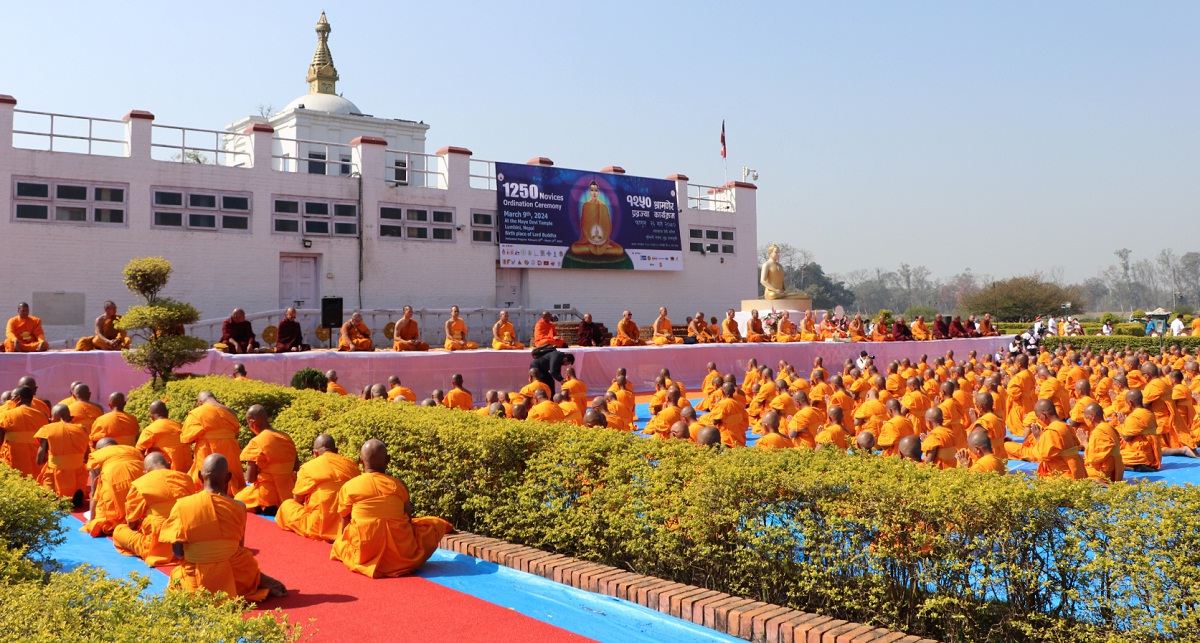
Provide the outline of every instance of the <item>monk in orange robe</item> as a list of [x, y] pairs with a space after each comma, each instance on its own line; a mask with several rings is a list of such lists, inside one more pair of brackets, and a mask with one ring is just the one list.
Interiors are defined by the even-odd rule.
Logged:
[[68, 404], [70, 411], [75, 422], [81, 425], [90, 432], [93, 422], [105, 413], [103, 408], [90, 401], [91, 394], [90, 387], [86, 384], [80, 384], [74, 388], [74, 400]]
[[756, 448], [765, 449], [774, 449], [793, 448], [794, 445], [791, 439], [779, 433], [780, 416], [779, 412], [773, 410], [764, 414], [760, 422], [763, 434], [755, 444]]
[[517, 341], [514, 326], [509, 320], [509, 316], [506, 310], [502, 310], [499, 314], [499, 319], [493, 326], [492, 331], [493, 335], [491, 347], [496, 350], [521, 350], [525, 349], [525, 345], [521, 342]]
[[672, 324], [670, 320], [667, 316], [667, 309], [664, 307], [659, 309], [659, 314], [653, 325], [653, 331], [651, 340], [653, 344], [658, 346], [682, 344], [684, 339], [674, 335]]
[[941, 409], [935, 407], [928, 410], [925, 415], [926, 422], [933, 428], [922, 442], [920, 449], [924, 456], [924, 462], [928, 465], [935, 466], [941, 469], [956, 468], [957, 464], [956, 456], [957, 450], [955, 437], [949, 427], [943, 425], [943, 413]]
[[688, 328], [688, 337], [695, 339], [695, 343], [712, 343], [718, 341], [711, 329], [702, 312], [697, 312], [693, 318], [689, 321]]
[[232, 474], [226, 458], [219, 453], [211, 453], [203, 459], [199, 473], [203, 486], [198, 493], [177, 499], [159, 533], [160, 542], [171, 544], [173, 555], [182, 561], [170, 574], [171, 589], [193, 592], [202, 588], [214, 593], [223, 592], [230, 597], [242, 597], [254, 603], [269, 597], [284, 597], [288, 590], [277, 580], [262, 574], [252, 552], [244, 547], [247, 512], [242, 504], [223, 495], [232, 483]]
[[[222, 454], [227, 462], [238, 462], [241, 451], [237, 437], [241, 425], [232, 410], [220, 403], [211, 391], [201, 391], [197, 397], [197, 407], [190, 411], [182, 424], [181, 439], [185, 444], [194, 444], [193, 466], [189, 472], [198, 490], [202, 483], [200, 469], [205, 458], [212, 454]], [[246, 485], [240, 466], [229, 471], [230, 486], [227, 494], [232, 497]]]
[[880, 342], [891, 341], [892, 337], [889, 331], [890, 329], [884, 317], [880, 316], [873, 327], [870, 341], [875, 342]]
[[348, 390], [338, 383], [338, 373], [334, 370], [330, 370], [325, 373], [327, 381], [326, 392], [328, 393], [342, 395], [348, 395]]
[[249, 511], [263, 515], [274, 516], [283, 500], [292, 496], [299, 464], [294, 443], [290, 436], [272, 428], [265, 410], [261, 405], [253, 405], [246, 412], [246, 424], [255, 435], [241, 451], [240, 460], [246, 463], [246, 479], [249, 485], [238, 491], [234, 498], [243, 503]]
[[109, 406], [111, 410], [97, 418], [93, 421], [89, 436], [93, 444], [106, 437], [112, 438], [119, 444], [127, 446], [135, 446], [139, 435], [140, 429], [137, 419], [124, 412], [126, 401], [125, 395], [120, 392], [114, 392], [109, 397]]
[[980, 337], [988, 337], [999, 336], [993, 325], [990, 313], [985, 313], [983, 317], [978, 324], [977, 331]]
[[27, 386], [18, 386], [11, 395], [16, 400], [17, 406], [0, 414], [0, 461], [30, 477], [36, 476], [40, 468], [37, 463], [38, 442], [35, 437], [37, 431], [49, 422], [49, 418], [39, 410], [30, 406], [33, 399], [33, 389]]
[[810, 449], [816, 449], [816, 436], [825, 418], [825, 414], [810, 404], [808, 395], [803, 391], [796, 391], [793, 395], [793, 402], [797, 410], [788, 423], [788, 436], [792, 441], [794, 447], [806, 447]]
[[976, 419], [972, 424], [972, 432], [977, 429], [984, 429], [990, 438], [991, 452], [1007, 467], [1008, 454], [1004, 446], [1007, 431], [1004, 420], [995, 413], [995, 398], [989, 393], [985, 391], [974, 396], [974, 406], [976, 410]]
[[801, 337], [798, 327], [795, 322], [791, 320], [789, 312], [785, 310], [782, 313], [777, 323], [774, 341], [778, 343], [794, 342], [801, 341]]
[[22, 301], [18, 306], [18, 314], [8, 320], [6, 328], [6, 337], [3, 349], [8, 352], [39, 352], [48, 351], [49, 345], [45, 340], [40, 318], [29, 315], [29, 305]]
[[1024, 417], [1033, 410], [1033, 406], [1037, 399], [1037, 387], [1033, 374], [1028, 368], [1028, 355], [1020, 354], [1015, 359], [1016, 372], [1012, 374], [1006, 389], [1008, 404], [1008, 408], [1006, 412], [1006, 423], [1008, 431], [1018, 436], [1024, 436]]
[[540, 319], [535, 325], [533, 343], [534, 347], [549, 345], [562, 349], [565, 345], [565, 341], [562, 337], [558, 335], [553, 318], [549, 311], [543, 311]]
[[338, 346], [339, 351], [367, 352], [374, 351], [374, 346], [370, 337], [371, 331], [365, 324], [360, 313], [356, 312], [351, 315], [349, 320], [342, 325]]
[[[1156, 419], [1152, 412], [1145, 408], [1142, 401], [1142, 391], [1130, 390], [1125, 393], [1125, 400], [1131, 410], [1118, 427], [1114, 427], [1121, 436], [1121, 457], [1125, 469], [1141, 472], [1158, 471], [1161, 467], [1162, 455], [1157, 433]], [[1122, 415], [1118, 413], [1117, 418], [1121, 421]]]
[[967, 448], [958, 451], [955, 455], [959, 468], [968, 468], [969, 471], [979, 473], [988, 473], [1007, 474], [1007, 463], [993, 454], [992, 440], [984, 428], [975, 428], [967, 437]]
[[400, 378], [397, 375], [389, 376], [387, 398], [390, 402], [400, 399], [415, 403], [417, 399], [413, 390], [402, 385]]
[[441, 401], [442, 406], [469, 411], [473, 408], [473, 397], [469, 390], [463, 388], [463, 375], [455, 373], [452, 377], [452, 388], [446, 393]]
[[751, 317], [747, 324], [747, 331], [745, 335], [745, 342], [750, 343], [757, 343], [764, 342], [768, 340], [757, 310], [751, 310]]
[[168, 410], [164, 402], [156, 400], [149, 406], [149, 414], [151, 421], [142, 432], [135, 446], [144, 453], [161, 452], [166, 458], [172, 471], [188, 473], [191, 469], [193, 460], [191, 446], [181, 441], [182, 425], [169, 418]]
[[725, 383], [722, 390], [722, 399], [716, 404], [711, 412], [702, 418], [702, 422], [708, 422], [720, 430], [722, 443], [726, 446], [732, 448], [746, 446], [746, 432], [749, 422], [749, 417], [742, 403], [734, 398], [736, 387], [731, 383]]
[[1091, 403], [1083, 409], [1083, 423], [1076, 431], [1081, 443], [1087, 444], [1084, 454], [1084, 462], [1088, 477], [1104, 484], [1123, 481], [1124, 465], [1121, 453], [1122, 440], [1116, 430], [1105, 420], [1103, 409], [1098, 403]]
[[616, 333], [610, 341], [610, 345], [615, 347], [634, 346], [641, 346], [646, 343], [640, 338], [640, 330], [637, 324], [633, 321], [631, 311], [625, 310], [622, 314], [622, 318], [616, 325]]
[[293, 492], [294, 497], [283, 501], [276, 516], [276, 522], [281, 528], [311, 539], [331, 542], [336, 539], [341, 527], [341, 518], [337, 510], [337, 495], [344, 483], [359, 475], [359, 468], [356, 462], [338, 453], [336, 442], [329, 434], [321, 434], [313, 441], [313, 458], [299, 468]]
[[577, 378], [575, 370], [573, 366], [569, 366], [564, 369], [564, 379], [561, 385], [561, 389], [565, 395], [569, 394], [569, 400], [585, 405], [587, 397], [587, 385], [581, 380]]
[[37, 430], [33, 437], [38, 441], [36, 464], [43, 467], [38, 480], [43, 486], [53, 490], [58, 496], [72, 499], [73, 508], [81, 508], [88, 483], [88, 473], [85, 465], [90, 447], [87, 433], [80, 425], [72, 424], [68, 407], [59, 404], [52, 409], [52, 421]]
[[827, 421], [824, 426], [818, 433], [815, 439], [819, 448], [836, 448], [844, 451], [849, 448], [849, 439], [851, 434], [843, 424], [843, 409], [839, 406], [831, 406], [827, 413]]
[[883, 456], [898, 456], [898, 445], [901, 439], [915, 434], [913, 426], [904, 413], [904, 409], [899, 400], [892, 398], [885, 403], [885, 407], [888, 413], [888, 419], [881, 425], [876, 446], [881, 449]]
[[101, 350], [121, 350], [129, 347], [130, 341], [125, 332], [117, 329], [116, 324], [122, 318], [117, 313], [117, 308], [114, 302], [107, 300], [104, 304], [104, 314], [97, 317], [94, 323], [94, 336], [79, 338], [76, 347], [76, 351]]
[[112, 438], [105, 438], [96, 443], [96, 450], [89, 455], [86, 467], [89, 471], [91, 491], [90, 519], [80, 530], [94, 536], [111, 535], [116, 525], [125, 522], [125, 505], [131, 483], [143, 474], [143, 455], [135, 447], [117, 444]]
[[528, 421], [552, 422], [563, 422], [566, 417], [565, 413], [546, 393], [544, 389], [538, 389], [535, 393], [532, 400], [533, 404], [529, 408], [527, 418]]
[[800, 324], [799, 332], [801, 337], [801, 341], [817, 341], [819, 337], [813, 311], [809, 310], [805, 312]]
[[734, 317], [736, 312], [732, 309], [727, 309], [726, 317], [722, 322], [722, 327], [721, 340], [725, 343], [740, 343], [744, 341], [737, 322]]
[[459, 306], [452, 306], [450, 311], [451, 317], [445, 323], [444, 328], [446, 338], [444, 344], [444, 348], [449, 351], [460, 350], [473, 350], [478, 348], [478, 343], [467, 340], [469, 331], [464, 321], [460, 316]]
[[525, 399], [531, 399], [534, 395], [536, 391], [540, 390], [549, 398], [552, 394], [552, 389], [546, 384], [539, 379], [539, 371], [535, 368], [530, 368], [528, 375], [528, 383], [520, 389], [516, 396], [509, 396], [514, 403], [523, 403]]
[[393, 328], [393, 351], [426, 351], [430, 348], [428, 344], [420, 340], [420, 331], [418, 323], [413, 318], [413, 307], [405, 305], [403, 309], [402, 319], [396, 322]]
[[194, 490], [191, 478], [185, 473], [172, 470], [164, 454], [160, 452], [148, 454], [144, 462], [144, 474], [130, 484], [125, 506], [125, 522], [114, 527], [112, 537], [117, 550], [122, 554], [141, 558], [151, 567], [177, 562], [170, 544], [159, 541], [160, 531], [178, 499], [192, 495]]
[[570, 246], [570, 254], [585, 257], [614, 256], [623, 256], [625, 253], [622, 247], [610, 238], [612, 231], [612, 223], [608, 207], [600, 200], [600, 191], [596, 182], [592, 181], [589, 186], [589, 199], [582, 204], [580, 224], [581, 238]]
[[1038, 477], [1067, 476], [1078, 480], [1088, 478], [1081, 454], [1081, 450], [1077, 435], [1058, 416], [1054, 403], [1047, 399], [1040, 399], [1035, 403], [1034, 412], [1038, 421], [1030, 426], [1037, 441], [1035, 448], [1038, 465], [1037, 472]]
[[338, 511], [342, 518], [342, 531], [334, 542], [330, 556], [332, 560], [340, 560], [350, 570], [372, 578], [396, 577], [415, 572], [434, 552], [443, 536], [453, 531], [452, 525], [441, 518], [433, 517], [413, 518], [413, 507], [404, 482], [385, 473], [390, 460], [386, 447], [380, 440], [371, 439], [363, 445], [359, 456], [364, 473], [343, 484], [338, 493]]
[[848, 332], [852, 341], [855, 342], [860, 342], [869, 341], [865, 331], [865, 325], [860, 314], [856, 314], [851, 320], [848, 325]]
[[931, 333], [924, 319], [924, 315], [918, 315], [912, 324], [910, 329], [915, 341], [926, 341], [931, 339]]

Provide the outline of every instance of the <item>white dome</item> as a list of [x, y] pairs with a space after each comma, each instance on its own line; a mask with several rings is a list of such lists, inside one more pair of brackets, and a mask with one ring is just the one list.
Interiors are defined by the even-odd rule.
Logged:
[[337, 114], [349, 114], [362, 115], [361, 110], [350, 101], [337, 95], [320, 93], [310, 93], [301, 96], [290, 102], [282, 111], [287, 111], [300, 108], [308, 110]]

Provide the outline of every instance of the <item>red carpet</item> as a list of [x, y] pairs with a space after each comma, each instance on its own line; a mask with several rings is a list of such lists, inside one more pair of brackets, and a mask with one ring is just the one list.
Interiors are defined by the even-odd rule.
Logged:
[[391, 579], [370, 579], [347, 570], [341, 562], [329, 560], [330, 545], [300, 537], [280, 529], [272, 521], [248, 515], [246, 546], [254, 551], [262, 569], [285, 584], [289, 590], [288, 598], [266, 600], [261, 606], [265, 611], [280, 608], [288, 614], [292, 622], [304, 624], [311, 618], [317, 621], [304, 629], [316, 641], [463, 641], [486, 640], [490, 643], [548, 641], [585, 642], [589, 639], [414, 576]]

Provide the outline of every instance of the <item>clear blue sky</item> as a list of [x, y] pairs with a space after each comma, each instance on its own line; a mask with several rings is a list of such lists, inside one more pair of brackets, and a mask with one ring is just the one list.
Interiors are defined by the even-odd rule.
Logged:
[[943, 278], [970, 266], [975, 273], [1001, 276], [1061, 266], [1068, 280], [1085, 279], [1113, 261], [1112, 250], [1128, 246], [1139, 259], [1170, 246], [1180, 253], [1200, 247], [1200, 2], [624, 2], [596, 3], [298, 2], [89, 3], [22, 3], [7, 7], [0, 93], [13, 94], [23, 109], [111, 117], [146, 108], [163, 124], [217, 129], [267, 103], [278, 108], [305, 91], [304, 75], [315, 45], [314, 24], [323, 9], [334, 27], [330, 42], [344, 95], [370, 114], [431, 123], [428, 146], [465, 145], [479, 158], [521, 162], [539, 154], [572, 169], [622, 165], [629, 173], [659, 178], [679, 171], [706, 185], [723, 181], [718, 139], [722, 118], [727, 121], [730, 178], [740, 178], [743, 164], [760, 170], [758, 238], [809, 248], [830, 273], [921, 263]]

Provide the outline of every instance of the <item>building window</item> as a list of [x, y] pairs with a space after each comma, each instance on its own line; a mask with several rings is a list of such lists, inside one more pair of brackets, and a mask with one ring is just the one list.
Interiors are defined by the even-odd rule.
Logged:
[[358, 210], [356, 203], [305, 199], [293, 197], [274, 197], [273, 202], [273, 231], [277, 233], [292, 234], [303, 234], [307, 236], [355, 236], [358, 232], [357, 216]]
[[689, 251], [704, 254], [714, 254], [731, 255], [735, 254], [735, 231], [727, 228], [715, 228], [693, 227], [689, 229]]
[[472, 238], [472, 243], [490, 245], [494, 243], [495, 233], [495, 214], [490, 212], [472, 212], [471, 230]]
[[252, 206], [250, 194], [241, 193], [223, 193], [204, 190], [193, 190], [179, 188], [155, 187], [151, 189], [153, 207], [152, 226], [158, 228], [169, 228], [204, 231], [249, 232]]
[[347, 155], [341, 155], [340, 174], [349, 176], [352, 172], [351, 156]]
[[398, 159], [394, 161], [394, 181], [397, 185], [404, 186], [408, 186], [408, 164], [407, 159]]
[[107, 225], [125, 225], [127, 185], [100, 184], [93, 182], [29, 178], [15, 178], [14, 183], [13, 220], [22, 221]]
[[453, 242], [455, 238], [455, 212], [450, 209], [434, 209], [393, 205], [380, 206], [380, 236], [413, 240]]
[[326, 174], [326, 155], [322, 153], [309, 152], [308, 155], [309, 160], [307, 166], [307, 173], [312, 174], [318, 174], [322, 175]]

